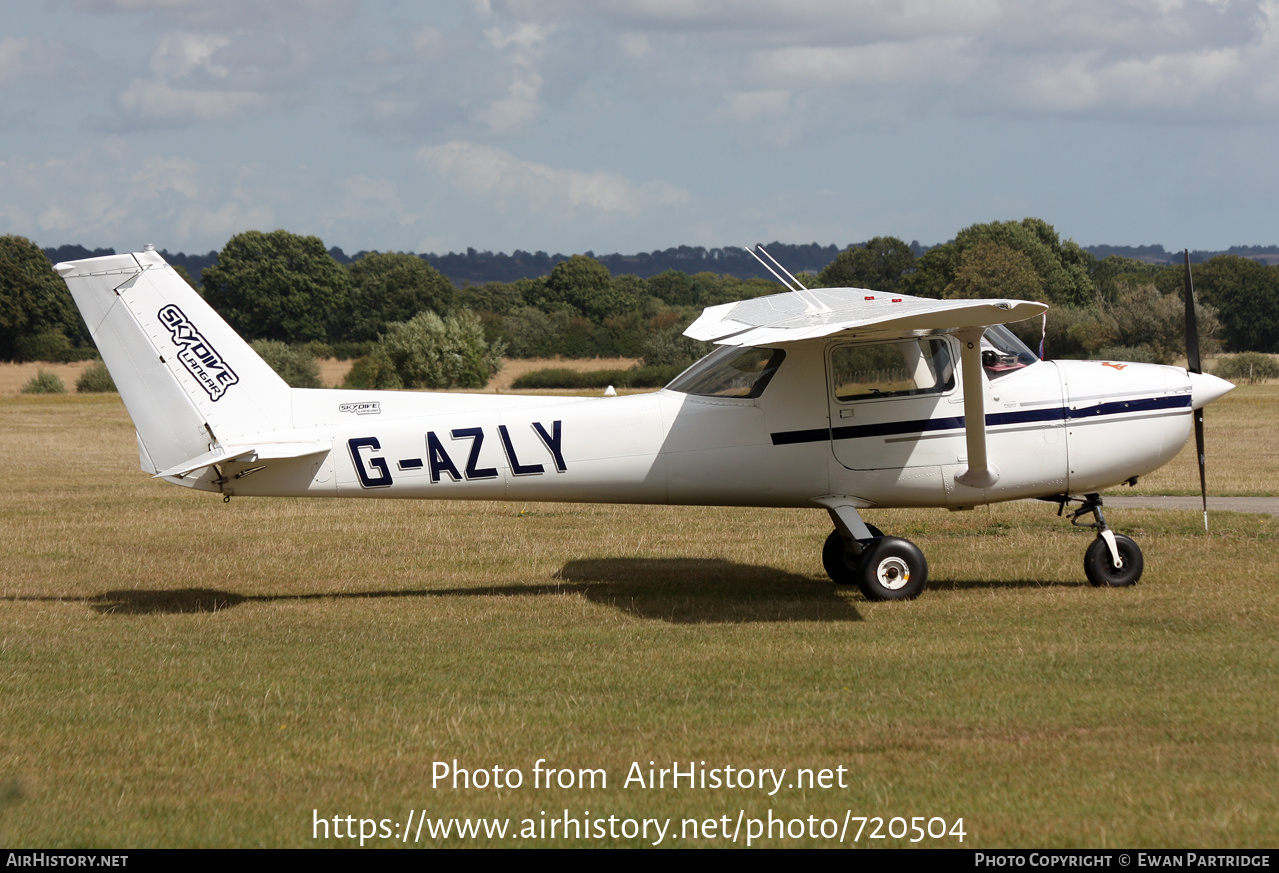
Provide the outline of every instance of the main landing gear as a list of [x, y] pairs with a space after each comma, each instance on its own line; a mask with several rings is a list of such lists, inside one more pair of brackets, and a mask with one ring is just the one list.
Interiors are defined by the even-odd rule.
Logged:
[[[1126, 587], [1133, 585], [1140, 579], [1144, 568], [1143, 556], [1137, 544], [1127, 536], [1116, 534], [1109, 528], [1102, 513], [1102, 500], [1099, 494], [1093, 493], [1080, 498], [1063, 495], [1044, 499], [1059, 503], [1058, 516], [1062, 515], [1068, 503], [1078, 501], [1082, 504], [1079, 509], [1073, 511], [1068, 515], [1073, 525], [1097, 529], [1097, 537], [1086, 550], [1084, 562], [1085, 574], [1092, 586]], [[1093, 521], [1081, 521], [1080, 517], [1093, 515]]]
[[[851, 507], [842, 506], [830, 512], [837, 527], [828, 537], [823, 548], [823, 564], [830, 578], [838, 585], [856, 585], [868, 599], [874, 601], [911, 599], [919, 596], [926, 586], [928, 570], [927, 562], [922, 552], [914, 543], [901, 538], [885, 536], [878, 528], [864, 523]], [[862, 531], [858, 528], [863, 528], [867, 536], [858, 536]]]
[[[922, 551], [911, 541], [885, 535], [877, 528], [864, 522], [855, 507], [842, 504], [827, 508], [837, 528], [827, 537], [822, 554], [823, 564], [828, 575], [838, 585], [856, 585], [869, 600], [875, 601], [912, 599], [921, 595], [927, 583], [928, 567]], [[1084, 564], [1087, 580], [1095, 587], [1126, 587], [1138, 583], [1144, 568], [1142, 552], [1132, 538], [1112, 532], [1105, 521], [1100, 494], [1093, 493], [1078, 497], [1063, 495], [1040, 498], [1058, 504], [1058, 516], [1064, 514], [1067, 505], [1077, 502], [1082, 505], [1068, 514], [1073, 525], [1097, 529], [1097, 537], [1086, 550]]]

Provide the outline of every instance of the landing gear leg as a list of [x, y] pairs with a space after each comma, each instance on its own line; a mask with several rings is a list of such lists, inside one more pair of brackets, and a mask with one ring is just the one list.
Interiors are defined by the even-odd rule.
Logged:
[[[1086, 577], [1094, 587], [1125, 587], [1133, 585], [1140, 579], [1144, 568], [1143, 556], [1137, 544], [1129, 537], [1114, 533], [1108, 526], [1102, 512], [1102, 500], [1099, 494], [1093, 493], [1080, 498], [1071, 498], [1067, 494], [1055, 499], [1059, 506], [1060, 516], [1069, 502], [1080, 499], [1082, 506], [1070, 513], [1069, 517], [1073, 525], [1097, 529], [1097, 537], [1086, 551], [1084, 564]], [[1090, 515], [1094, 517], [1092, 521], [1080, 521], [1081, 517]]]
[[857, 585], [868, 600], [898, 600], [916, 598], [924, 590], [927, 580], [927, 563], [921, 550], [908, 540], [886, 536], [876, 527], [864, 523], [854, 507], [844, 505], [828, 510], [837, 528], [828, 536], [823, 549], [823, 564], [830, 578], [838, 585]]

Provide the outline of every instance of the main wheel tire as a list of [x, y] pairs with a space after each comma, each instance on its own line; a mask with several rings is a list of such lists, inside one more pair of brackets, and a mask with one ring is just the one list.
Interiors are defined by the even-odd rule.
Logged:
[[914, 599], [923, 592], [927, 583], [928, 569], [926, 560], [921, 550], [913, 542], [895, 537], [882, 537], [871, 542], [860, 557], [857, 575], [857, 584], [867, 599], [874, 601]]
[[1123, 562], [1123, 568], [1116, 568], [1113, 564], [1109, 548], [1102, 537], [1097, 537], [1086, 551], [1084, 565], [1087, 578], [1092, 586], [1126, 587], [1136, 584], [1142, 574], [1144, 567], [1144, 560], [1140, 549], [1132, 539], [1126, 536], [1115, 534], [1116, 547]]
[[[844, 540], [838, 530], [834, 530], [827, 538], [823, 547], [822, 558], [824, 567], [828, 575], [836, 585], [848, 586], [857, 585], [857, 569], [860, 563], [861, 556], [853, 553], [848, 549]], [[883, 533], [877, 527], [868, 524], [867, 527], [873, 538], [883, 538]]]

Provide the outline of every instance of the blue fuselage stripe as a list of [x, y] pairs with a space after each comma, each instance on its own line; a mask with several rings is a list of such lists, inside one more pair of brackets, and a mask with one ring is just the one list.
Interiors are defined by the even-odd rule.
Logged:
[[[1066, 421], [1129, 413], [1143, 413], [1157, 410], [1187, 408], [1191, 406], [1190, 395], [1174, 395], [1162, 397], [1115, 401], [1077, 409], [1061, 407], [993, 413], [985, 415], [986, 426], [991, 427], [1040, 422]], [[963, 416], [888, 422], [868, 425], [836, 427], [832, 429], [822, 428], [771, 433], [773, 445], [786, 445], [822, 441], [894, 436], [948, 430], [962, 430], [965, 426]]]

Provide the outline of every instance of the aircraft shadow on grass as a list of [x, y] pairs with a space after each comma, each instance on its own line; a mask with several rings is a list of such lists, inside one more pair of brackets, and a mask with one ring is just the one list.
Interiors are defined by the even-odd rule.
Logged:
[[1053, 588], [1089, 588], [1087, 581], [1072, 579], [1053, 579], [1031, 580], [1027, 579], [1009, 580], [969, 579], [946, 579], [934, 581], [930, 580], [929, 591], [962, 591], [988, 589], [1006, 590], [1028, 588], [1048, 589]]
[[677, 624], [813, 621], [862, 621], [854, 602], [827, 581], [786, 572], [772, 567], [739, 564], [721, 559], [604, 558], [569, 561], [549, 584], [540, 584], [271, 595], [247, 595], [207, 588], [187, 588], [164, 590], [113, 590], [87, 598], [88, 605], [100, 614], [133, 615], [217, 612], [245, 603], [326, 599], [520, 597], [579, 594], [594, 603], [609, 606], [640, 618], [655, 619]]

